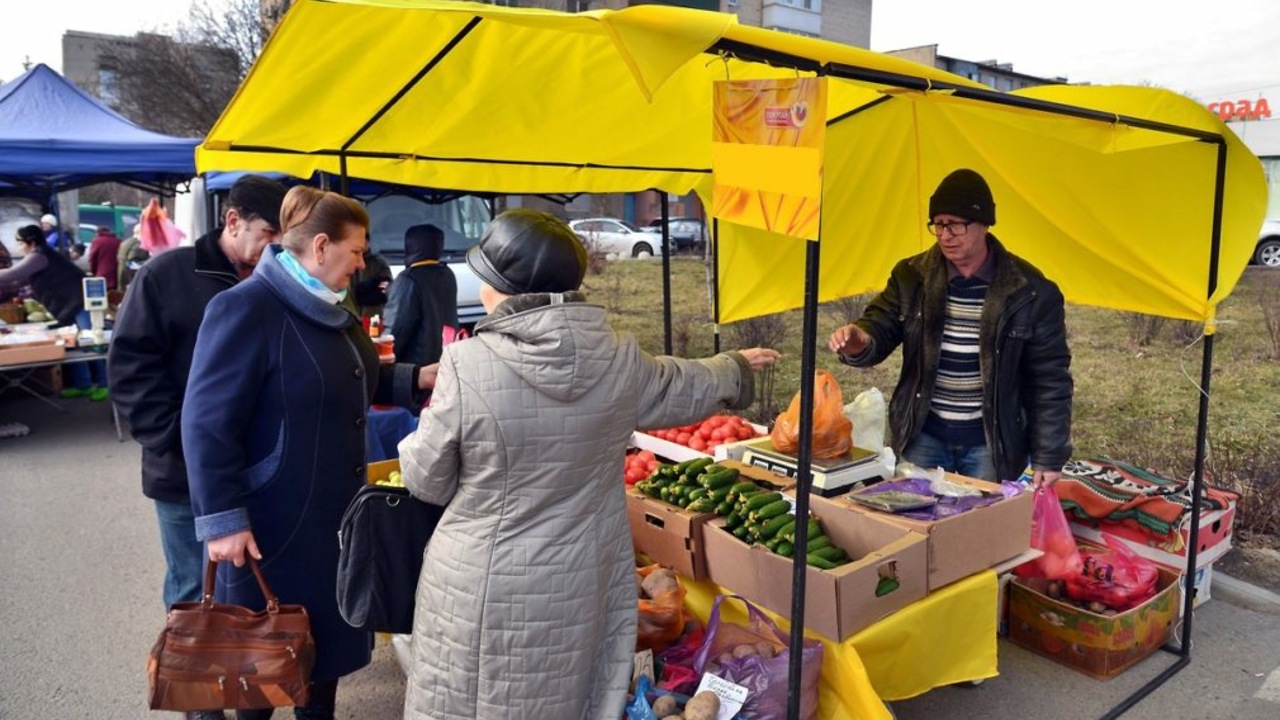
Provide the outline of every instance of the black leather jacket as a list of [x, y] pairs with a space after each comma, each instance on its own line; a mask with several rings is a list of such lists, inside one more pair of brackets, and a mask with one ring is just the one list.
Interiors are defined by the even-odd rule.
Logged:
[[[1035, 469], [1060, 470], [1071, 456], [1070, 429], [1073, 386], [1064, 317], [1064, 299], [1057, 286], [1033, 266], [1009, 252], [990, 234], [989, 247], [994, 256], [994, 272], [985, 299], [980, 328], [980, 361], [983, 380], [983, 425], [998, 479], [1017, 479], [1029, 461]], [[937, 246], [897, 263], [884, 290], [876, 297], [856, 324], [871, 334], [872, 344], [861, 355], [841, 358], [847, 364], [864, 367], [879, 364], [901, 344], [904, 352], [900, 379], [890, 401], [889, 418], [893, 448], [899, 455], [920, 431], [928, 415], [939, 359], [948, 283], [946, 262]]]

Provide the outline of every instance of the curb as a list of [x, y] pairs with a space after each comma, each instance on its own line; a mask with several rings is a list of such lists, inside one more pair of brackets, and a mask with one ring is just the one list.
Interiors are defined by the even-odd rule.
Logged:
[[1218, 599], [1235, 606], [1264, 613], [1280, 615], [1280, 595], [1269, 590], [1215, 571], [1212, 583], [1212, 598]]

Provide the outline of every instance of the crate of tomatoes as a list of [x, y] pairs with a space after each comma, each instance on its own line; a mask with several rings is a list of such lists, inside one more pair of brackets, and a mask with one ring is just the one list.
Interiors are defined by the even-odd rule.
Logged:
[[633, 444], [641, 448], [650, 450], [661, 456], [680, 461], [706, 456], [711, 456], [721, 459], [732, 455], [724, 450], [733, 444], [759, 437], [767, 433], [767, 429], [751, 423], [741, 416], [716, 414], [694, 424], [633, 433]]

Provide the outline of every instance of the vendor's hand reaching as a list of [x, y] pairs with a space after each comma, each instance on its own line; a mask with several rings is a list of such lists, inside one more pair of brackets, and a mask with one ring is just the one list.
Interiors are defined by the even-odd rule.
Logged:
[[1034, 489], [1038, 489], [1042, 487], [1050, 487], [1058, 481], [1062, 475], [1061, 471], [1038, 470], [1034, 470], [1032, 480]]
[[434, 363], [429, 365], [423, 366], [420, 369], [417, 380], [417, 386], [420, 391], [432, 390], [436, 383], [439, 367], [439, 363]]
[[241, 567], [246, 563], [245, 555], [246, 551], [259, 561], [262, 557], [256, 543], [251, 530], [245, 530], [236, 533], [211, 540], [207, 542], [207, 550], [210, 561], [217, 562], [231, 561], [235, 567]]
[[781, 353], [771, 348], [751, 348], [738, 351], [747, 361], [753, 370], [760, 370], [774, 363], [781, 357]]
[[839, 328], [830, 335], [828, 345], [830, 350], [835, 353], [850, 356], [857, 355], [864, 351], [870, 343], [870, 336], [860, 327], [854, 324], [848, 324]]

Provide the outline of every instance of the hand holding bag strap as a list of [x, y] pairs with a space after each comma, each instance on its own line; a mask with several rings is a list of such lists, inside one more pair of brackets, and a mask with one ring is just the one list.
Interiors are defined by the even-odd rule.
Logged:
[[[269, 614], [277, 614], [279, 610], [279, 599], [270, 588], [255, 558], [246, 551], [245, 556], [266, 601], [266, 609]], [[204, 585], [204, 594], [202, 598], [202, 609], [211, 610], [214, 603], [214, 595], [216, 583], [216, 570], [218, 561], [209, 560], [206, 566]]]

